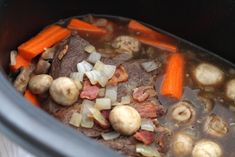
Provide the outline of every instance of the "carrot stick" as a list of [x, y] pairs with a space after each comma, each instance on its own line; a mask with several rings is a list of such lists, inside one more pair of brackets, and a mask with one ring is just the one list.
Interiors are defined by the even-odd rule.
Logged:
[[85, 22], [78, 19], [71, 19], [67, 27], [71, 29], [73, 29], [77, 30], [81, 32], [96, 34], [98, 34], [103, 35], [107, 33], [107, 31], [106, 30], [90, 24]]
[[157, 48], [164, 49], [171, 52], [175, 52], [177, 51], [177, 47], [173, 44], [168, 43], [160, 40], [151, 39], [142, 37], [140, 36], [135, 37], [142, 43], [148, 45], [152, 46]]
[[184, 70], [184, 59], [182, 55], [178, 53], [175, 53], [171, 55], [168, 61], [168, 65], [167, 66], [166, 71], [162, 84], [160, 92], [162, 95], [167, 96], [178, 99], [180, 99], [182, 95], [183, 89]]
[[20, 55], [18, 54], [16, 57], [16, 64], [12, 65], [10, 65], [10, 69], [13, 73], [14, 72], [18, 69], [22, 67], [28, 67], [30, 63], [30, 61], [26, 60]]
[[35, 106], [38, 107], [40, 107], [40, 104], [35, 95], [34, 95], [28, 90], [26, 90], [24, 94], [24, 97], [31, 103]]
[[169, 37], [168, 37], [165, 35], [151, 29], [138, 22], [135, 20], [131, 20], [128, 25], [128, 28], [131, 30], [142, 33], [141, 35], [145, 35], [143, 36], [155, 39], [164, 40], [166, 42], [172, 42], [172, 39]]
[[51, 25], [43, 30], [38, 34], [34, 37], [32, 38], [28, 41], [22, 44], [18, 47], [19, 54], [26, 59], [29, 60], [33, 59], [35, 57], [41, 53], [46, 49], [44, 48], [48, 48], [52, 46], [58, 42], [70, 36], [71, 32], [71, 31], [66, 28], [61, 27], [57, 25]]

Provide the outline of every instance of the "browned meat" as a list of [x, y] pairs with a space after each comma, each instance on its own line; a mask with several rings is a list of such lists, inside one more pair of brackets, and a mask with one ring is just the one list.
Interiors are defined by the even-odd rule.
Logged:
[[[84, 50], [84, 49], [89, 43], [85, 40], [83, 39], [79, 36], [75, 34], [73, 34], [70, 38], [62, 42], [57, 45], [57, 50], [52, 63], [51, 70], [51, 75], [54, 79], [59, 77], [62, 76], [69, 76], [71, 72], [75, 72], [77, 63], [85, 59], [88, 55]], [[65, 45], [68, 45], [68, 49], [66, 53], [62, 58], [58, 56], [62, 55], [61, 54], [61, 51], [64, 50]]]

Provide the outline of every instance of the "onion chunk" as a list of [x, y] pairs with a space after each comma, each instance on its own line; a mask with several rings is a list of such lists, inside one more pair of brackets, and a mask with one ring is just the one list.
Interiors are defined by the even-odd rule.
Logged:
[[93, 108], [94, 104], [94, 102], [88, 100], [84, 100], [82, 103], [81, 108], [82, 119], [81, 120], [81, 126], [85, 128], [92, 128], [94, 126], [94, 122], [92, 118], [90, 117], [91, 115], [90, 108]]
[[155, 149], [150, 146], [147, 146], [143, 144], [137, 144], [136, 147], [136, 152], [141, 154], [146, 157], [161, 157], [160, 153]]
[[97, 98], [96, 100], [95, 107], [96, 109], [101, 110], [106, 110], [111, 109], [111, 99], [109, 98]]
[[142, 119], [141, 125], [141, 129], [144, 130], [154, 132], [155, 128], [154, 124], [153, 124], [152, 120], [148, 119]]
[[75, 126], [75, 127], [79, 127], [81, 123], [82, 117], [83, 116], [79, 113], [75, 113], [77, 112], [73, 113], [69, 122], [69, 124]]
[[108, 140], [112, 140], [118, 138], [120, 135], [121, 134], [114, 131], [113, 132], [103, 133], [101, 134], [102, 138], [106, 141]]
[[74, 80], [78, 80], [82, 82], [83, 81], [84, 73], [78, 72], [73, 72], [70, 74], [70, 78]]
[[89, 62], [94, 64], [101, 59], [101, 54], [96, 52], [92, 52], [89, 56], [87, 60]]
[[107, 87], [106, 88], [105, 97], [108, 98], [110, 98], [112, 103], [116, 102], [117, 100], [117, 86], [109, 86]]
[[160, 67], [159, 66], [158, 64], [157, 64], [153, 61], [149, 61], [147, 62], [141, 63], [141, 65], [144, 69], [146, 72], [150, 72], [155, 70]]
[[84, 60], [84, 61], [81, 62], [77, 64], [77, 68], [78, 72], [83, 73], [85, 73], [92, 70], [93, 66], [91, 64]]

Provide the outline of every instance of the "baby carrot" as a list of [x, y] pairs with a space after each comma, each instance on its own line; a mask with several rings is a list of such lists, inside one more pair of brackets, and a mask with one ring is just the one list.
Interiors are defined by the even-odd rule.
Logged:
[[107, 31], [106, 30], [90, 24], [85, 22], [78, 19], [71, 19], [67, 27], [71, 29], [74, 29], [84, 33], [84, 32], [87, 33], [98, 34], [103, 35], [107, 33]]
[[32, 38], [28, 41], [22, 44], [18, 47], [18, 51], [21, 56], [28, 60], [30, 60], [32, 59], [41, 53], [46, 49], [44, 48], [48, 48], [52, 46], [58, 42], [70, 36], [71, 32], [71, 31], [66, 28], [61, 27], [57, 25], [51, 25], [43, 30], [38, 34], [34, 37]]
[[16, 63], [14, 65], [10, 65], [10, 69], [13, 73], [14, 72], [18, 69], [22, 67], [28, 67], [30, 63], [31, 62], [25, 59], [20, 55], [18, 54], [16, 57]]
[[35, 95], [34, 95], [28, 90], [26, 90], [24, 94], [24, 97], [31, 103], [35, 106], [38, 107], [40, 107], [40, 104]]
[[160, 92], [162, 94], [160, 95], [168, 96], [173, 98], [180, 99], [182, 95], [183, 89], [184, 71], [184, 59], [182, 55], [178, 53], [173, 53], [170, 57], [167, 64], [168, 64], [166, 69], [165, 76], [164, 76]]

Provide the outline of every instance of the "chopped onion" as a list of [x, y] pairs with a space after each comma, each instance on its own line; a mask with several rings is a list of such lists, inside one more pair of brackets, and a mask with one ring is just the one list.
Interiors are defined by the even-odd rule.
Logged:
[[82, 82], [83, 81], [84, 73], [80, 72], [73, 72], [70, 74], [70, 78], [74, 80], [78, 80]]
[[99, 110], [93, 107], [90, 107], [89, 109], [91, 113], [93, 118], [102, 126], [104, 126], [104, 127], [109, 125], [107, 121], [104, 117]]
[[84, 60], [84, 61], [81, 62], [77, 64], [77, 68], [78, 72], [83, 73], [85, 73], [92, 70], [93, 66], [91, 64]]
[[158, 66], [154, 61], [151, 61], [147, 62], [141, 63], [141, 65], [144, 69], [146, 72], [150, 72], [158, 68], [159, 68], [159, 64]]
[[16, 61], [17, 51], [14, 50], [10, 52], [10, 65], [16, 65]]
[[93, 45], [89, 45], [85, 47], [84, 50], [89, 53], [92, 53], [96, 51], [95, 47]]
[[106, 98], [110, 98], [112, 103], [116, 102], [117, 100], [117, 86], [107, 86], [106, 89], [105, 96]]
[[121, 134], [114, 131], [113, 132], [103, 133], [101, 135], [103, 139], [107, 141], [108, 140], [112, 140], [118, 138], [120, 135]]
[[108, 79], [112, 78], [112, 77], [114, 74], [116, 70], [116, 66], [112, 65], [107, 65], [100, 61], [97, 61], [94, 67], [94, 69], [99, 71], [103, 73], [107, 78]]
[[94, 64], [101, 59], [101, 54], [96, 52], [92, 52], [89, 56], [87, 60], [89, 62]]
[[96, 100], [95, 107], [96, 109], [101, 110], [106, 110], [111, 109], [111, 99], [107, 98], [97, 98]]
[[82, 117], [83, 116], [79, 113], [75, 113], [77, 112], [73, 113], [69, 122], [69, 124], [70, 124], [76, 127], [79, 127], [81, 123]]
[[96, 70], [91, 70], [93, 71], [86, 72], [85, 75], [87, 76], [91, 83], [93, 85], [97, 84], [98, 80], [101, 76], [100, 72]]
[[124, 105], [130, 104], [131, 100], [131, 97], [128, 95], [126, 96], [121, 97], [121, 104]]
[[142, 144], [137, 144], [136, 147], [136, 152], [141, 154], [142, 155], [146, 157], [161, 157], [160, 153], [157, 151], [157, 149], [150, 146], [149, 146]]
[[81, 108], [82, 119], [81, 120], [81, 126], [85, 128], [92, 128], [94, 126], [94, 122], [92, 118], [89, 116], [91, 115], [90, 108], [94, 108], [93, 105], [94, 107], [94, 102], [88, 100], [84, 100], [82, 103]]
[[152, 120], [148, 119], [142, 119], [141, 125], [141, 129], [144, 130], [145, 130], [149, 131], [154, 132], [155, 128], [154, 124], [153, 124]]
[[76, 88], [77, 86], [78, 90], [81, 90], [83, 86], [82, 85], [80, 81], [78, 80], [73, 80], [76, 85]]
[[132, 53], [122, 53], [113, 58], [113, 60], [124, 61], [126, 61], [132, 58], [133, 57]]
[[112, 106], [116, 106], [123, 105], [121, 104], [123, 103], [119, 102], [115, 101], [117, 102], [112, 103]]
[[105, 88], [100, 88], [99, 91], [98, 96], [100, 97], [104, 97], [105, 95]]

